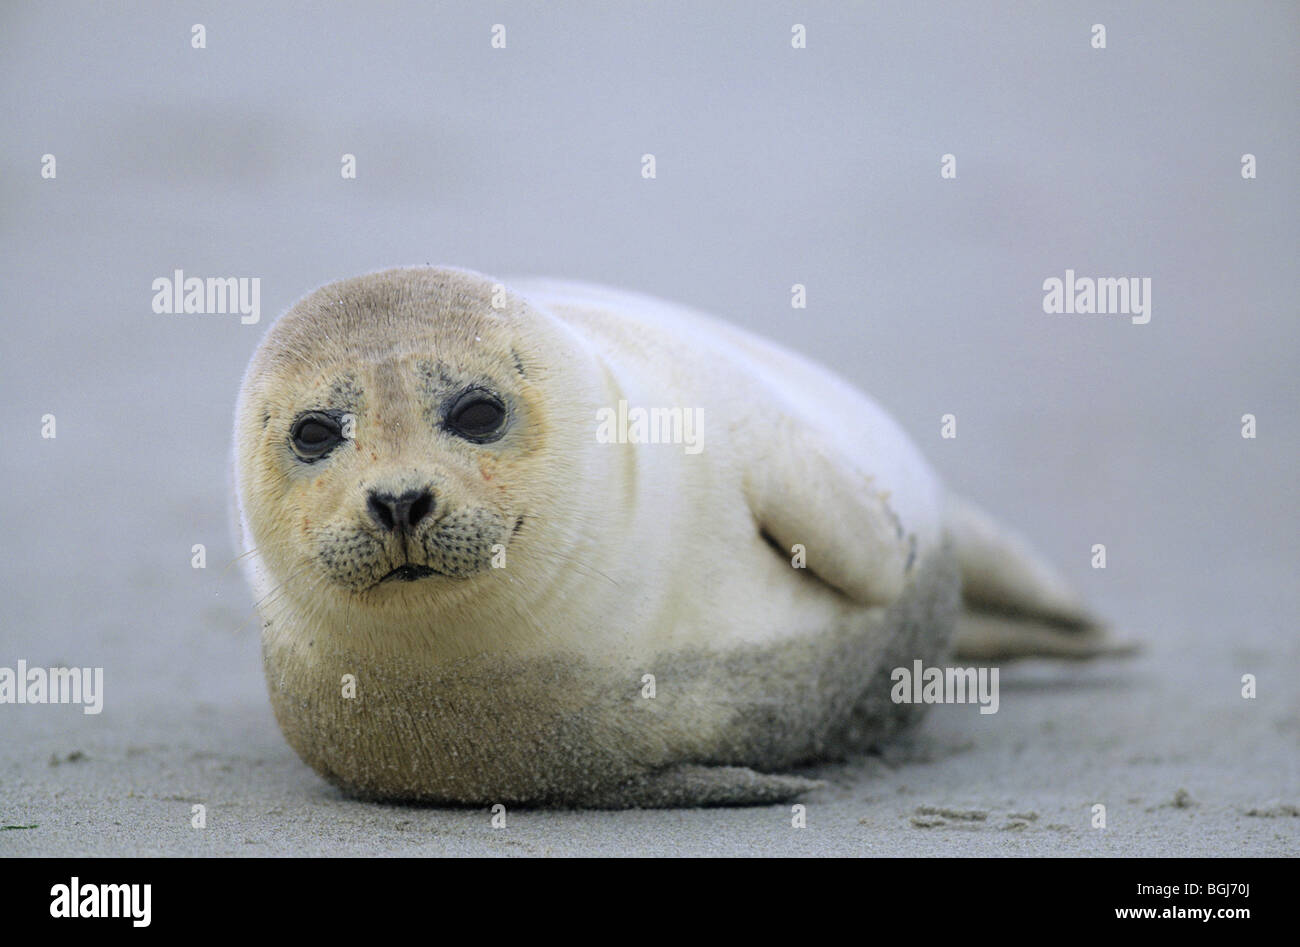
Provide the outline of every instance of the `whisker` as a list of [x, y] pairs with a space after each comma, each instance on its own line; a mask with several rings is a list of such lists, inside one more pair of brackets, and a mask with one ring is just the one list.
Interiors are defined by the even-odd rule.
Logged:
[[256, 553], [259, 549], [253, 548], [242, 553], [230, 560], [223, 568], [221, 574], [222, 575], [238, 562]]
[[[544, 555], [565, 561], [570, 565], [576, 567], [576, 571], [590, 578], [601, 578], [609, 582], [617, 588], [621, 588], [621, 584], [602, 571], [581, 560], [575, 559], [555, 550], [547, 550]], [[582, 571], [585, 569], [591, 572]]]

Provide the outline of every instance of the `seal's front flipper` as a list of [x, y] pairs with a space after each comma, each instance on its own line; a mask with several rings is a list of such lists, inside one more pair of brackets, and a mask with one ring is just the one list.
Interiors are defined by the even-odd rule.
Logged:
[[744, 488], [749, 507], [762, 533], [772, 540], [785, 557], [796, 544], [807, 551], [807, 570], [834, 588], [865, 605], [890, 605], [903, 591], [914, 551], [888, 501], [888, 493], [841, 455], [830, 438], [799, 417], [764, 419], [764, 435], [755, 438], [756, 454], [746, 471]]
[[583, 805], [593, 808], [674, 808], [763, 805], [792, 801], [804, 793], [822, 787], [822, 782], [795, 776], [760, 773], [745, 767], [711, 766], [685, 764], [635, 778], [582, 800]]
[[965, 611], [959, 619], [954, 644], [955, 658], [990, 661], [1030, 657], [1079, 659], [1130, 655], [1139, 650], [1135, 644], [1116, 640], [1101, 622], [1086, 609], [1062, 577], [1017, 534], [1001, 526], [981, 510], [956, 498], [950, 498], [946, 526], [956, 549], [962, 577]]

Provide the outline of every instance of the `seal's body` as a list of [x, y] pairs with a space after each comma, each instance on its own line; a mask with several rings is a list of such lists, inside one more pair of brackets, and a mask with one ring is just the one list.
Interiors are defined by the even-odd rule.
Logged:
[[[814, 784], [781, 771], [878, 744], [918, 707], [890, 701], [890, 671], [947, 655], [960, 617], [969, 623], [966, 653], [996, 658], [1028, 653], [1093, 654], [1109, 647], [1057, 577], [983, 515], [949, 497], [918, 451], [879, 406], [833, 374], [735, 327], [656, 300], [573, 284], [503, 285], [460, 269], [391, 270], [326, 286], [302, 300], [267, 333], [246, 374], [236, 420], [236, 488], [249, 573], [264, 621], [264, 660], [274, 711], [291, 745], [314, 768], [347, 791], [364, 797], [442, 802], [611, 806], [749, 803], [787, 799]], [[1000, 617], [966, 618], [976, 606]]]

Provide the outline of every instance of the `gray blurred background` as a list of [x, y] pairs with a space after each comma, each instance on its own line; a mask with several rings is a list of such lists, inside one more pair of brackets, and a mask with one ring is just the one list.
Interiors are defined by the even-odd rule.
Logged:
[[[221, 4], [6, 4], [0, 14], [0, 185], [4, 527], [0, 662], [105, 667], [106, 710], [0, 705], [0, 823], [38, 826], [0, 833], [0, 851], [33, 854], [507, 851], [1246, 854], [1295, 852], [1300, 794], [1300, 650], [1297, 646], [1297, 183], [1300, 7], [1291, 2], [1106, 4], [528, 3]], [[634, 289], [707, 309], [824, 362], [865, 388], [894, 413], [951, 485], [1025, 531], [1120, 628], [1148, 643], [1144, 657], [1120, 666], [1025, 668], [1003, 677], [1002, 711], [993, 718], [944, 707], [927, 722], [920, 756], [839, 767], [804, 833], [792, 833], [781, 809], [684, 814], [535, 814], [492, 836], [481, 814], [369, 806], [345, 801], [297, 761], [278, 735], [265, 696], [252, 600], [231, 560], [227, 483], [233, 405], [244, 365], [270, 320], [319, 283], [390, 265], [451, 263], [498, 275], [572, 277]], [[1081, 275], [1151, 277], [1152, 320], [1042, 313], [1042, 281], [1069, 268]], [[261, 277], [262, 319], [153, 313], [151, 282], [179, 267], [189, 275]], [[918, 829], [909, 818], [919, 805], [942, 802], [995, 812], [984, 833]], [[998, 806], [1042, 812], [1026, 830], [996, 832]], [[1088, 829], [1089, 805], [1113, 806], [1106, 834]], [[188, 827], [192, 801], [212, 807], [208, 831]], [[1239, 697], [1241, 674], [1258, 674], [1259, 699]], [[791, 284], [807, 285], [808, 309], [790, 308]], [[207, 544], [208, 569], [191, 569], [192, 544]], [[958, 438], [938, 437], [944, 413], [958, 416]], [[1090, 568], [1092, 544], [1107, 545], [1108, 569]], [[1242, 180], [1241, 155], [1257, 155], [1258, 179]], [[956, 155], [958, 178], [940, 180], [942, 154]], [[356, 154], [357, 180], [340, 178], [342, 154]], [[791, 49], [791, 24], [807, 26], [807, 49]], [[1242, 414], [1257, 415], [1258, 438], [1240, 437]], [[40, 438], [43, 414], [57, 415], [57, 439]], [[492, 24], [506, 25], [507, 49], [490, 48]], [[1091, 24], [1106, 25], [1107, 49], [1091, 48]], [[658, 179], [641, 178], [642, 154], [656, 155]], [[44, 153], [57, 156], [57, 179], [40, 177]], [[207, 49], [190, 47], [193, 23], [205, 25]]]

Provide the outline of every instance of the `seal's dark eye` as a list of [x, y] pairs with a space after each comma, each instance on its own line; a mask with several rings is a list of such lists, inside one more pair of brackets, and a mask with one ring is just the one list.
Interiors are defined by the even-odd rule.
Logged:
[[293, 447], [300, 457], [309, 461], [321, 458], [342, 440], [342, 428], [336, 420], [328, 415], [317, 412], [309, 412], [297, 418], [290, 432]]
[[475, 442], [484, 443], [498, 439], [503, 432], [506, 412], [500, 400], [490, 393], [481, 389], [471, 389], [461, 394], [453, 404], [447, 415], [447, 427], [460, 436]]

